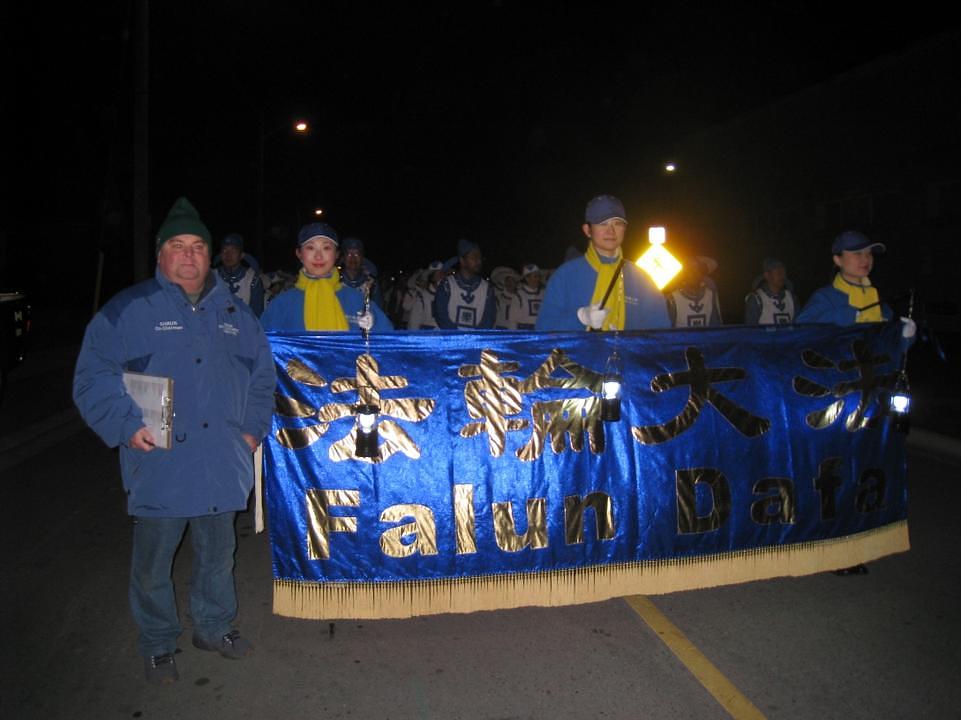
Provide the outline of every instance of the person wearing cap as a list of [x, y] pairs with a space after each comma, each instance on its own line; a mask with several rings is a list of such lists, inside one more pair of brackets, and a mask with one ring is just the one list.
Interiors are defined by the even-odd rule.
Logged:
[[336, 264], [339, 242], [337, 232], [328, 223], [316, 222], [302, 226], [298, 234], [298, 246], [294, 252], [302, 264], [295, 286], [276, 297], [268, 306], [261, 319], [265, 330], [296, 332], [313, 331], [346, 331], [352, 329], [384, 331], [392, 330], [391, 323], [378, 305], [369, 301], [363, 290], [343, 284]]
[[536, 264], [529, 263], [522, 266], [521, 281], [512, 297], [511, 303], [508, 309], [507, 328], [514, 330], [534, 330], [544, 295], [541, 270]]
[[[156, 236], [157, 265], [154, 277], [118, 293], [93, 317], [86, 329], [73, 380], [73, 399], [85, 421], [109, 447], [120, 447], [120, 462], [128, 512], [134, 518], [129, 596], [133, 617], [139, 628], [139, 647], [148, 683], [169, 684], [179, 679], [174, 655], [182, 630], [171, 576], [175, 553], [188, 527], [193, 548], [193, 579], [189, 593], [194, 647], [235, 659], [249, 655], [253, 646], [232, 627], [238, 609], [233, 576], [235, 545], [235, 514], [246, 509], [254, 478], [252, 454], [270, 428], [276, 374], [266, 337], [251, 309], [235, 298], [217, 274], [210, 271], [211, 235], [192, 205], [182, 197], [172, 207]], [[124, 387], [126, 371], [173, 379], [172, 447], [163, 449], [146, 425], [144, 413]]]
[[340, 273], [341, 281], [344, 285], [358, 289], [369, 294], [370, 300], [384, 310], [384, 301], [377, 275], [376, 267], [366, 258], [363, 241], [355, 237], [348, 237], [343, 240], [340, 247]]
[[697, 256], [686, 263], [678, 287], [666, 293], [668, 315], [674, 327], [694, 327], [717, 326], [723, 324], [720, 308], [717, 288], [710, 276], [717, 268], [717, 263], [711, 257]]
[[430, 263], [428, 267], [416, 275], [409, 318], [407, 326], [409, 330], [437, 330], [438, 326], [433, 316], [433, 302], [437, 287], [444, 278], [446, 274], [443, 263], [438, 260]]
[[460, 239], [458, 243], [457, 270], [442, 281], [436, 291], [433, 304], [433, 316], [439, 328], [447, 330], [460, 330], [493, 329], [496, 317], [496, 299], [493, 286], [480, 275], [482, 267], [482, 257], [479, 245], [466, 239]]
[[494, 288], [497, 309], [494, 329], [509, 329], [509, 318], [510, 306], [515, 295], [520, 277], [514, 269], [506, 266], [498, 266], [490, 273], [490, 281]]
[[262, 314], [264, 306], [264, 286], [259, 268], [256, 262], [244, 253], [242, 236], [236, 233], [231, 233], [224, 238], [219, 257], [214, 263], [216, 270], [231, 292], [250, 307], [258, 317]]
[[[862, 233], [850, 229], [839, 234], [833, 241], [831, 250], [834, 264], [838, 269], [832, 284], [817, 289], [797, 316], [796, 323], [827, 323], [844, 326], [860, 323], [884, 322], [893, 319], [891, 308], [882, 302], [876, 288], [871, 284], [869, 276], [873, 268], [875, 253], [885, 252], [885, 246], [881, 243], [872, 241]], [[902, 351], [906, 351], [914, 341], [916, 330], [916, 323], [911, 318], [902, 318]], [[869, 568], [860, 564], [835, 571], [838, 575], [846, 576], [867, 574]]]
[[774, 258], [766, 258], [762, 264], [762, 274], [752, 282], [752, 291], [745, 298], [744, 324], [759, 324], [764, 325], [793, 323], [799, 305], [787, 276], [784, 262]]
[[[832, 284], [820, 288], [811, 296], [798, 315], [796, 323], [830, 323], [838, 325], [848, 325], [867, 322], [881, 322], [893, 319], [893, 314], [889, 306], [883, 303], [876, 288], [872, 285], [869, 277], [873, 267], [875, 253], [884, 253], [885, 247], [881, 242], [873, 242], [860, 231], [848, 230], [839, 234], [832, 243], [832, 258], [837, 270]], [[904, 325], [902, 335], [907, 340], [912, 340], [915, 334], [916, 326], [912, 319], [902, 318]]]
[[611, 195], [600, 195], [587, 204], [582, 231], [589, 240], [587, 252], [564, 263], [552, 274], [548, 282], [535, 326], [537, 331], [609, 330], [637, 330], [671, 327], [664, 298], [648, 275], [631, 262], [623, 263], [621, 273], [614, 275], [623, 257], [622, 248], [627, 226], [626, 212], [620, 200]]

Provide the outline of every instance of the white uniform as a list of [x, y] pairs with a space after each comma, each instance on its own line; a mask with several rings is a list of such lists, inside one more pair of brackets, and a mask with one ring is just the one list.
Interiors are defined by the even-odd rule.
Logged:
[[437, 329], [438, 327], [433, 315], [433, 302], [435, 294], [435, 288], [427, 287], [429, 288], [417, 288], [413, 296], [411, 303], [410, 315], [407, 326], [408, 330], [422, 330]]
[[721, 323], [720, 310], [716, 290], [708, 286], [703, 286], [700, 297], [693, 298], [682, 290], [675, 290], [670, 295], [670, 303], [675, 311], [674, 316], [674, 327], [702, 327]]
[[525, 285], [521, 283], [512, 299], [508, 310], [507, 329], [533, 330], [539, 313], [545, 290], [543, 286], [536, 290], [532, 290]]
[[789, 290], [785, 288], [782, 299], [772, 295], [762, 288], [758, 288], [753, 293], [759, 303], [761, 310], [758, 323], [763, 325], [776, 324], [793, 324], [796, 311], [796, 305], [794, 294]]

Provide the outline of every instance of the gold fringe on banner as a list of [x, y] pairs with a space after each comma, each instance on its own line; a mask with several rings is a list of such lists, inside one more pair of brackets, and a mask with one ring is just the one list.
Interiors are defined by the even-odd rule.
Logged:
[[832, 539], [704, 556], [671, 558], [664, 560], [593, 566], [584, 568], [451, 579], [390, 582], [305, 582], [286, 580], [274, 580], [274, 613], [284, 616], [311, 619], [384, 619], [448, 613], [463, 613], [531, 606], [556, 606], [589, 603], [630, 595], [652, 595], [781, 577], [808, 575], [869, 562], [888, 555], [909, 550], [908, 526], [905, 520], [858, 534]]

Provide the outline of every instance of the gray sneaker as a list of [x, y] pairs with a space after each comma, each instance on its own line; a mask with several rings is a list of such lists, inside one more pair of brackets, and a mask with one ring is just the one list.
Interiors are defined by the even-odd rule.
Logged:
[[171, 684], [177, 681], [179, 677], [174, 657], [172, 653], [165, 653], [144, 658], [144, 664], [145, 678], [148, 683], [156, 685], [162, 685]]
[[231, 630], [216, 641], [210, 642], [196, 634], [193, 635], [192, 644], [197, 648], [206, 651], [217, 651], [222, 656], [229, 659], [240, 659], [251, 654], [254, 649], [251, 643], [241, 636], [237, 630]]

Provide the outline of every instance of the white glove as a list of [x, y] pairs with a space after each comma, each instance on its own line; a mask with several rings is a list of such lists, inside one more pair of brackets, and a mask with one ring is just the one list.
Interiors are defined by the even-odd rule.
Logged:
[[357, 323], [360, 328], [365, 331], [370, 331], [374, 324], [375, 320], [373, 314], [369, 311], [358, 314]]
[[909, 339], [915, 336], [917, 328], [916, 322], [910, 318], [904, 317], [900, 317], [903, 324], [902, 331], [902, 338]]
[[578, 320], [584, 325], [596, 330], [601, 328], [610, 311], [608, 308], [601, 309], [598, 302], [578, 309], [577, 314]]

